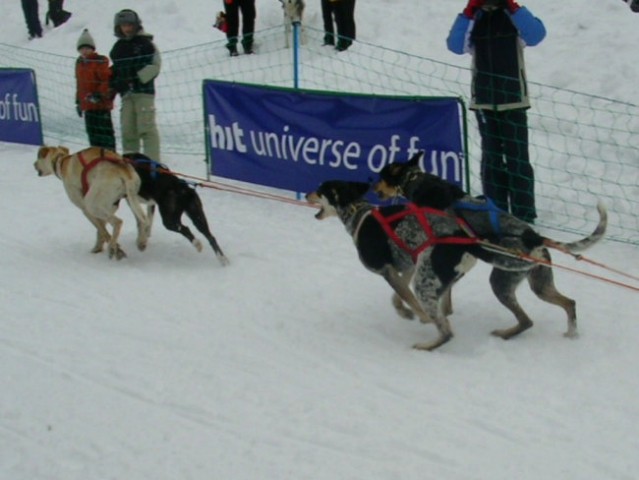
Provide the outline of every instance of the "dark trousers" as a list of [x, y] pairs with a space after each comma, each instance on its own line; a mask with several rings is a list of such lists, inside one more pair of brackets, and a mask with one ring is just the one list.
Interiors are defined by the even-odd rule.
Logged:
[[356, 37], [356, 28], [354, 18], [355, 0], [340, 0], [333, 3], [334, 13], [338, 36], [350, 45]]
[[236, 46], [238, 39], [240, 18], [239, 20], [240, 11], [242, 16], [242, 44], [245, 49], [252, 48], [256, 14], [255, 0], [235, 0], [230, 4], [224, 3], [226, 17], [228, 46]]
[[324, 44], [333, 45], [335, 44], [335, 40], [334, 35], [335, 31], [334, 26], [334, 10], [335, 2], [331, 2], [330, 0], [321, 0], [321, 4], [322, 14], [324, 29]]
[[115, 135], [110, 110], [89, 110], [84, 112], [85, 124], [86, 129], [89, 139], [90, 146], [101, 147], [115, 151], [116, 151]]
[[481, 178], [484, 195], [492, 199], [498, 207], [526, 221], [533, 221], [536, 215], [534, 188], [534, 173], [529, 159], [527, 114], [525, 108], [498, 112], [479, 109], [476, 113], [481, 139], [482, 152], [481, 167]]
[[27, 25], [28, 31], [30, 37], [42, 37], [42, 29], [39, 17], [39, 11], [38, 0], [22, 0], [22, 6], [25, 19]]

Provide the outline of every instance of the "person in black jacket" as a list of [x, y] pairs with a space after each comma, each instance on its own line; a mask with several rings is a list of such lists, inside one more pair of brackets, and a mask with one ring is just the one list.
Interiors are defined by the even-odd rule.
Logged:
[[[140, 18], [134, 10], [126, 9], [116, 13], [114, 20], [114, 33], [118, 39], [109, 54], [113, 64], [110, 86], [113, 91], [121, 96], [121, 110], [120, 115], [123, 153], [134, 153], [141, 152], [156, 161], [160, 161], [160, 139], [155, 116], [155, 88], [154, 81], [160, 72], [161, 62], [160, 54], [152, 40], [153, 36], [144, 32]], [[142, 143], [143, 150], [139, 149]]]
[[42, 37], [43, 32], [39, 17], [39, 9], [38, 0], [21, 0], [22, 7], [26, 22], [29, 36], [29, 40]]
[[543, 23], [526, 8], [519, 5], [513, 0], [469, 0], [465, 9], [456, 18], [447, 40], [448, 49], [457, 54], [470, 53], [473, 59], [470, 109], [476, 112], [482, 147], [481, 174], [483, 192], [500, 208], [527, 222], [533, 222], [536, 217], [533, 168], [529, 160], [527, 110], [530, 106], [524, 64], [523, 47], [537, 45], [545, 38], [546, 32]]
[[254, 33], [256, 14], [255, 0], [223, 0], [225, 12], [227, 44], [226, 46], [229, 51], [230, 56], [238, 56], [237, 44], [239, 36], [240, 12], [242, 16], [242, 45], [245, 53], [250, 54], [254, 53], [253, 45], [254, 41], [253, 37]]

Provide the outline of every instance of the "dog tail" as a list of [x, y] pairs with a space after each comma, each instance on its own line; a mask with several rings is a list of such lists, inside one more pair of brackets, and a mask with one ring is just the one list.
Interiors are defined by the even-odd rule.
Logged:
[[554, 248], [569, 253], [579, 253], [591, 247], [602, 239], [605, 234], [607, 227], [607, 210], [603, 203], [599, 202], [597, 208], [600, 218], [595, 230], [588, 236], [578, 241], [566, 243], [564, 242], [559, 242], [549, 239], [544, 239], [544, 245], [550, 248]]
[[137, 220], [139, 226], [146, 229], [148, 223], [148, 219], [140, 203], [139, 197], [138, 195], [141, 184], [141, 179], [131, 164], [127, 164], [127, 168], [129, 174], [127, 180], [124, 180], [124, 184], [126, 193], [127, 201], [133, 213]]

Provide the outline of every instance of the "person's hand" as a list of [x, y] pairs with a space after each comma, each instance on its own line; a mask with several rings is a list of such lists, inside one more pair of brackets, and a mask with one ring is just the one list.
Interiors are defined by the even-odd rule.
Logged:
[[82, 118], [83, 114], [83, 112], [80, 107], [79, 104], [76, 104], [76, 111], [79, 117]]
[[486, 0], [469, 0], [467, 5], [462, 12], [464, 16], [471, 19], [475, 17], [476, 12], [481, 9]]
[[96, 92], [96, 93], [89, 94], [87, 97], [87, 101], [93, 104], [97, 104], [98, 103], [102, 100], [102, 96], [101, 94]]
[[514, 0], [506, 0], [506, 7], [511, 14], [514, 14], [518, 9], [519, 11], [520, 5]]

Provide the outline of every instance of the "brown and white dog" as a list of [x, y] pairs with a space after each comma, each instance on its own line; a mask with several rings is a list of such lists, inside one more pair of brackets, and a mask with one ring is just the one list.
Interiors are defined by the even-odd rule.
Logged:
[[[68, 148], [60, 146], [56, 147], [43, 146], [39, 150], [34, 166], [40, 177], [54, 174], [60, 179], [71, 202], [80, 209], [97, 230], [97, 238], [91, 253], [103, 252], [104, 243], [108, 243], [109, 258], [121, 259], [127, 256], [118, 243], [123, 221], [115, 215], [119, 202], [122, 198], [126, 199], [137, 221], [138, 234], [137, 247], [141, 251], [146, 248], [149, 231], [148, 221], [138, 199], [138, 193], [140, 186], [140, 179], [134, 168], [117, 154], [111, 151], [96, 147], [91, 147], [70, 155]], [[110, 235], [106, 228], [108, 222], [113, 227]]]
[[298, 23], [300, 27], [300, 43], [305, 45], [305, 34], [302, 25], [303, 15], [305, 7], [305, 3], [304, 0], [280, 0], [283, 9], [285, 33], [285, 44], [286, 48], [290, 48], [292, 29], [293, 24]]

